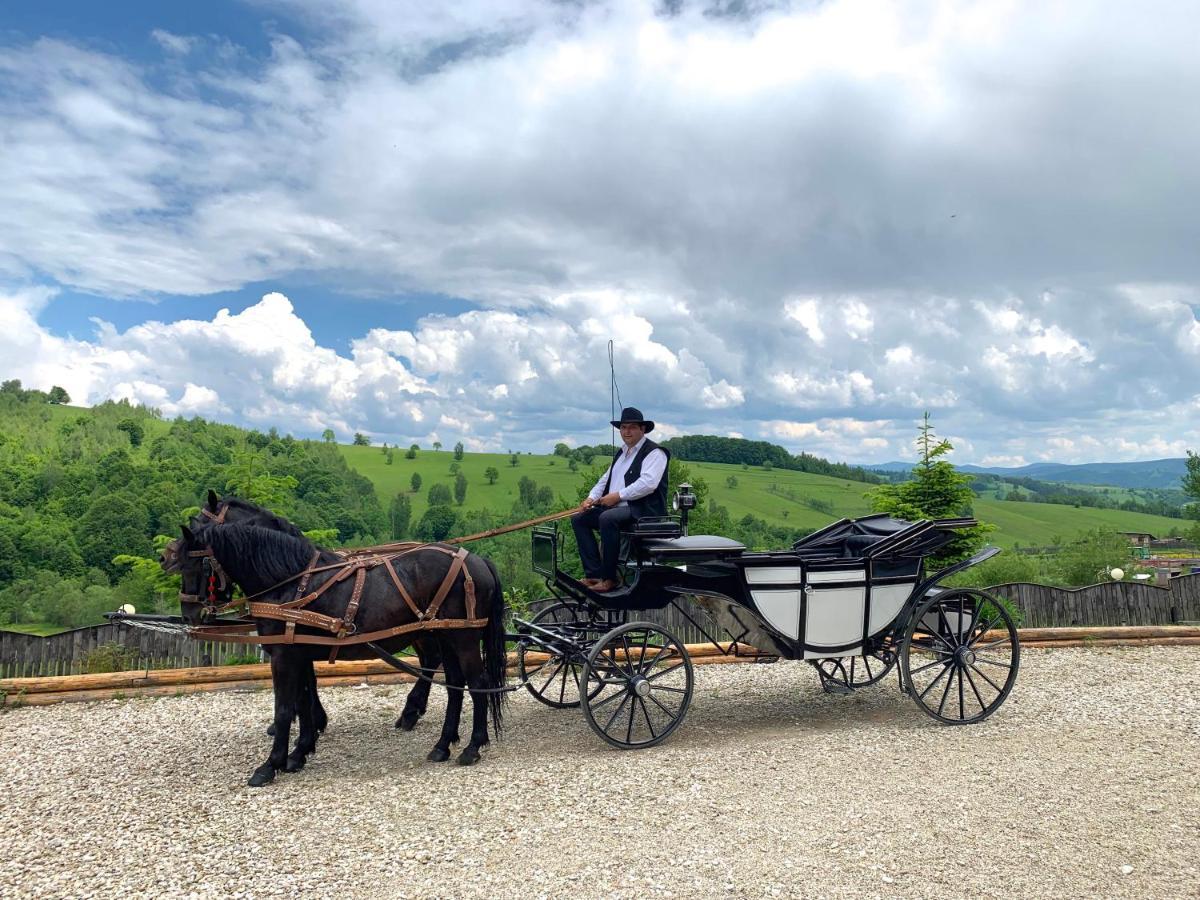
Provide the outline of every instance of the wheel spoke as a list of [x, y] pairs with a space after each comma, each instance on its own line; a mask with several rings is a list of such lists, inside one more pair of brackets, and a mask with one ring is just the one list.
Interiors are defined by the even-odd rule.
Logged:
[[[939, 621], [944, 624], [948, 635], [949, 635], [951, 631], [949, 623], [945, 613], [943, 604], [939, 603], [937, 606]], [[957, 645], [957, 639], [954, 645], [944, 642], [947, 647], [954, 649]]]
[[605, 706], [615, 700], [628, 695], [627, 692], [621, 689], [600, 700], [596, 700], [590, 704], [591, 708], [594, 712]]
[[918, 699], [923, 700], [926, 695], [934, 688], [949, 671], [949, 666], [946, 666], [925, 688], [918, 696]]
[[945, 665], [945, 660], [935, 660], [918, 668], [910, 670], [909, 675], [914, 675], [938, 665]]
[[1000, 693], [1004, 690], [990, 679], [987, 675], [972, 664], [970, 668], [973, 670], [999, 693]]
[[937, 712], [939, 716], [942, 714], [946, 700], [949, 694], [950, 688], [953, 682], [953, 671], [951, 667], [947, 667], [947, 671], [951, 673], [951, 677], [947, 679], [945, 688], [940, 701]]
[[964, 687], [962, 671], [962, 667], [956, 667], [956, 672], [958, 676], [958, 697], [960, 712], [960, 720], [965, 719], [965, 708]]
[[641, 648], [639, 654], [637, 666], [637, 674], [643, 674], [645, 664], [650, 635], [648, 630], [643, 633], [643, 638]]
[[640, 697], [636, 700], [641, 706], [644, 717], [652, 739], [657, 738], [657, 734], [655, 731], [649, 715], [649, 713], [644, 701]]
[[976, 662], [982, 663], [1006, 669], [1011, 670], [1012, 666], [1011, 665], [984, 658], [977, 656]]
[[563, 703], [564, 701], [567, 683], [567, 675], [570, 667], [564, 665], [561, 674], [561, 682], [559, 694], [559, 703]]
[[563, 660], [560, 657], [554, 670], [538, 690], [538, 694], [544, 694], [546, 690], [553, 681], [555, 677], [565, 664]]
[[632, 696], [627, 692], [622, 692], [623, 700], [618, 706], [616, 710], [605, 725], [602, 730], [607, 733], [613, 723], [618, 717], [625, 706], [625, 702]]
[[1003, 646], [1006, 645], [1011, 645], [1011, 638], [1006, 636], [1006, 637], [984, 644], [975, 645], [972, 649], [973, 649], [978, 653], [985, 650]]
[[961, 674], [965, 674], [971, 686], [971, 688], [980, 706], [981, 712], [985, 711], [987, 707], [975, 684], [974, 680], [971, 678], [969, 669], [964, 668]]
[[646, 681], [655, 681], [686, 665], [682, 661], [668, 668], [654, 674], [646, 677]]
[[672, 650], [671, 644], [666, 644], [662, 647], [661, 647], [655, 657], [647, 664], [646, 664], [639, 669], [639, 674], [643, 674], [651, 670], [663, 656]]
[[626, 735], [626, 743], [632, 743], [632, 736], [636, 707], [637, 696], [631, 694], [631, 701], [629, 707], [629, 714], [628, 725]]
[[672, 720], [677, 716], [677, 711], [673, 711], [659, 701], [652, 693], [646, 696], [668, 715]]
[[651, 685], [651, 691], [664, 691], [683, 694], [687, 693], [686, 689], [660, 685]]

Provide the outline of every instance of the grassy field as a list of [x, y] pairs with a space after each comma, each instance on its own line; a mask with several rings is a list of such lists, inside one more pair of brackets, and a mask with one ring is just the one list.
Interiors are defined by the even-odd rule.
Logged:
[[23, 623], [19, 624], [12, 624], [0, 625], [0, 630], [44, 637], [60, 633], [70, 629], [65, 629], [60, 626], [48, 623]]
[[[828, 477], [778, 469], [767, 470], [715, 463], [686, 463], [692, 473], [706, 481], [711, 497], [727, 508], [735, 520], [750, 513], [771, 523], [799, 528], [817, 528], [839, 517], [868, 515], [870, 506], [864, 496], [870, 485]], [[1080, 531], [1104, 527], [1125, 531], [1145, 531], [1159, 535], [1187, 524], [1182, 520], [1124, 511], [1048, 504], [1018, 503], [982, 498], [975, 503], [975, 513], [981, 520], [998, 525], [990, 540], [1002, 546], [1045, 546], [1056, 537], [1070, 538]], [[517, 497], [517, 482], [525, 475], [543, 486], [550, 486], [565, 503], [573, 502], [586, 475], [570, 471], [566, 459], [545, 455], [520, 454], [517, 467], [510, 466], [509, 454], [466, 454], [459, 465], [469, 484], [464, 508], [506, 513]], [[412, 498], [414, 522], [425, 512], [428, 488], [438, 480], [453, 486], [452, 451], [420, 450], [415, 460], [404, 459], [404, 450], [396, 450], [390, 467], [380, 447], [341, 447], [349, 463], [373, 482], [384, 506], [400, 490]], [[494, 466], [500, 474], [495, 485], [487, 485], [483, 471]], [[412, 494], [410, 485], [413, 472], [421, 474], [421, 491]], [[727, 483], [731, 477], [737, 481], [733, 487]]]

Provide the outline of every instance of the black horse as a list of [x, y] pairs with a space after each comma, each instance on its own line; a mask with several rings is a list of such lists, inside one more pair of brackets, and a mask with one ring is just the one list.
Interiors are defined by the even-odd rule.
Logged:
[[[301, 538], [303, 534], [294, 524], [268, 509], [232, 495], [221, 498], [209, 489], [205, 504], [191, 520], [190, 527], [194, 530], [212, 523], [255, 525]], [[401, 714], [395, 722], [395, 728], [411, 732], [426, 711], [431, 687], [431, 681], [418, 679], [409, 692]], [[413, 642], [420, 668], [430, 676], [441, 667], [440, 651], [436, 642], [417, 637]], [[310, 662], [307, 678], [307, 692], [311, 696], [316, 730], [321, 734], [327, 729], [328, 717], [319, 699], [315, 673]], [[231, 585], [223, 601], [227, 603], [233, 590]], [[268, 729], [268, 735], [274, 735], [275, 729], [273, 723]], [[273, 652], [269, 646], [267, 652]]]
[[[200, 625], [205, 604], [186, 597], [203, 597], [211, 561], [257, 602], [280, 604], [294, 599], [297, 578], [312, 564], [325, 568], [312, 574], [308, 588], [315, 593], [338, 576], [344, 559], [333, 551], [318, 549], [306, 538], [258, 526], [213, 523], [194, 530], [185, 527], [171, 566], [183, 575], [182, 615], [189, 624]], [[474, 713], [471, 740], [457, 758], [465, 766], [479, 760], [481, 747], [489, 742], [487, 722], [489, 711], [496, 734], [501, 730], [504, 701], [505, 662], [504, 599], [498, 574], [490, 561], [471, 553], [463, 565], [474, 581], [475, 618], [488, 620], [484, 627], [442, 628], [419, 636], [438, 645], [450, 691], [441, 735], [428, 757], [432, 762], [449, 759], [451, 744], [458, 742], [464, 688], [471, 692]], [[328, 656], [330, 646], [299, 643], [274, 643], [270, 660], [275, 700], [273, 745], [268, 760], [254, 771], [248, 783], [256, 787], [272, 781], [277, 771], [298, 772], [317, 745], [317, 731], [309, 675], [314, 661]], [[428, 545], [397, 556], [365, 571], [354, 632], [364, 634], [416, 623], [417, 616], [397, 590], [390, 567], [419, 610], [427, 610], [449, 572], [453, 551], [441, 545]], [[304, 609], [322, 616], [344, 618], [352, 601], [353, 579], [348, 578], [327, 588]], [[461, 572], [445, 595], [436, 619], [467, 619], [467, 594]], [[256, 621], [259, 636], [283, 636], [286, 630], [284, 621], [259, 617]], [[413, 631], [377, 642], [391, 652], [399, 651], [421, 633]], [[338, 658], [361, 658], [373, 655], [362, 643], [340, 646]], [[288, 751], [292, 718], [299, 718], [299, 734], [294, 750]], [[296, 633], [328, 637], [329, 633], [299, 625]]]

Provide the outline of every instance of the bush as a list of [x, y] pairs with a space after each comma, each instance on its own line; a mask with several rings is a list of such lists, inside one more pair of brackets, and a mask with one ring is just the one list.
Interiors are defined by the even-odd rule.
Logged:
[[136, 649], [114, 642], [110, 642], [100, 645], [85, 655], [82, 662], [84, 673], [91, 674], [125, 671], [138, 668], [139, 654]]

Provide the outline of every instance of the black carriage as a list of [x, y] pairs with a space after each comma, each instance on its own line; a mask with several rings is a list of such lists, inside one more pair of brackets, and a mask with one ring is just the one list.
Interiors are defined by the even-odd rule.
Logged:
[[538, 527], [532, 534], [533, 567], [543, 576], [552, 595], [528, 621], [517, 620], [518, 672], [527, 689], [541, 702], [560, 709], [581, 706], [589, 725], [609, 744], [624, 749], [654, 746], [665, 739], [681, 724], [693, 696], [693, 652], [649, 611], [673, 609], [719, 653], [811, 662], [827, 691], [844, 694], [875, 683], [896, 667], [900, 689], [931, 717], [946, 724], [971, 724], [989, 717], [1009, 695], [1019, 668], [1019, 643], [1013, 619], [1000, 601], [976, 589], [940, 587], [945, 579], [1000, 552], [993, 546], [934, 574], [926, 573], [926, 559], [954, 539], [956, 530], [976, 524], [968, 518], [908, 522], [882, 515], [840, 520], [780, 551], [756, 552], [729, 538], [686, 533], [688, 490], [682, 486], [683, 516], [640, 521], [628, 536], [625, 588], [603, 595], [590, 590], [561, 567], [557, 525]]

